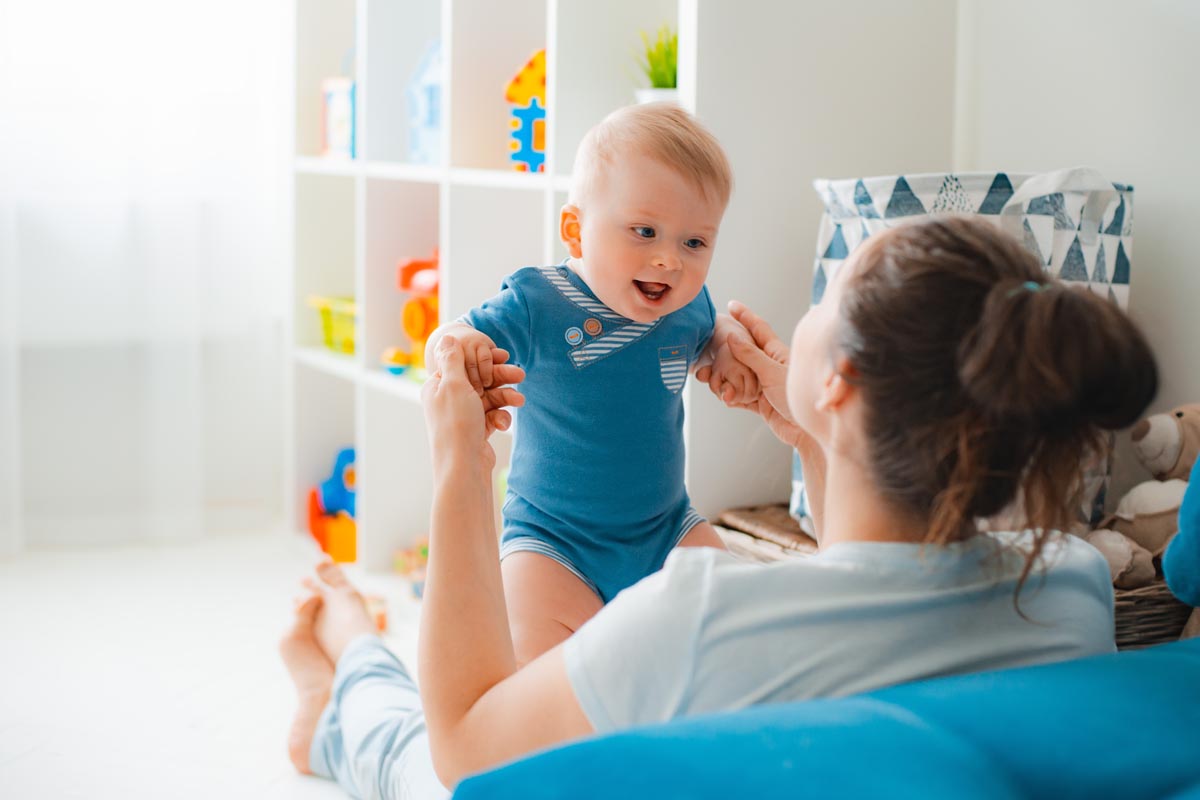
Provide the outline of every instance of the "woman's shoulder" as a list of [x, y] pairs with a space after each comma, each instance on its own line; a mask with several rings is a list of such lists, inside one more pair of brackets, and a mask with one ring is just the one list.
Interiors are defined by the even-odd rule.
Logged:
[[[1108, 565], [1101, 553], [1085, 540], [1072, 534], [1060, 531], [1051, 531], [1045, 537], [1043, 545], [1035, 563], [1035, 568], [1039, 566], [1050, 572], [1078, 571], [1103, 577], [1108, 575]], [[1036, 542], [1036, 534], [1031, 531], [1002, 531], [979, 534], [986, 540], [993, 542], [995, 547], [1008, 550], [1023, 558], [1031, 552]]]
[[[833, 594], [870, 595], [873, 589], [889, 592], [901, 587], [908, 590], [952, 590], [967, 585], [1017, 580], [1037, 542], [1033, 532], [985, 532], [965, 541], [946, 546], [874, 542], [840, 543], [815, 554], [791, 557], [767, 564], [746, 561], [728, 552], [707, 548], [679, 548], [669, 557], [662, 573], [684, 592], [702, 591], [707, 595], [757, 596], [785, 590], [795, 599], [810, 595], [826, 598]], [[1029, 572], [1039, 582], [1087, 583], [1092, 591], [1102, 592], [1110, 587], [1108, 564], [1100, 553], [1083, 539], [1067, 533], [1053, 532], [1046, 536]]]
[[[797, 602], [809, 595], [825, 599], [842, 594], [857, 596], [878, 591], [957, 590], [966, 585], [1014, 581], [1022, 572], [1036, 541], [1032, 532], [987, 532], [950, 546], [865, 542], [842, 543], [812, 555], [790, 557], [766, 564], [744, 560], [727, 551], [710, 548], [676, 548], [652, 582], [662, 592], [705, 599], [707, 606], [786, 593]], [[1054, 531], [1047, 536], [1029, 572], [1035, 582], [1086, 584], [1092, 592], [1103, 592], [1111, 586], [1107, 563], [1099, 552], [1080, 537]]]
[[815, 554], [788, 556], [776, 561], [766, 563], [748, 560], [726, 550], [704, 547], [675, 548], [668, 557], [659, 575], [664, 583], [682, 595], [693, 595], [703, 599], [709, 608], [727, 603], [757, 602], [785, 594], [794, 597], [812, 594], [818, 596], [837, 591], [844, 587], [845, 575], [839, 565], [827, 562]]

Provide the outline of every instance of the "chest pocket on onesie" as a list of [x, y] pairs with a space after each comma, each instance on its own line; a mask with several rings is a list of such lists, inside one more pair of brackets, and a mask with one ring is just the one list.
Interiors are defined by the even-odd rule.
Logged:
[[658, 349], [660, 373], [665, 388], [673, 394], [678, 394], [686, 382], [688, 372], [689, 360], [686, 348], [682, 345], [667, 347], [662, 347]]

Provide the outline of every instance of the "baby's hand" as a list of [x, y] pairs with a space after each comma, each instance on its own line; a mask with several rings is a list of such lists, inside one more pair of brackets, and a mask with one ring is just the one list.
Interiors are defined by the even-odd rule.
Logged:
[[718, 350], [715, 356], [708, 382], [711, 390], [728, 406], [740, 406], [756, 402], [760, 393], [759, 383], [756, 374], [748, 367], [736, 359], [727, 341]]
[[493, 341], [486, 334], [466, 325], [454, 328], [453, 334], [462, 347], [468, 380], [477, 393], [482, 396], [485, 390], [493, 387], [495, 381], [494, 366], [507, 360], [508, 352], [496, 347]]

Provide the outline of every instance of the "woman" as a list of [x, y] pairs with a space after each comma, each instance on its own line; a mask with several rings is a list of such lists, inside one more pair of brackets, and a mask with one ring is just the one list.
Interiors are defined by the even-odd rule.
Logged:
[[[461, 349], [450, 337], [438, 350], [438, 368], [424, 392], [435, 474], [430, 558], [421, 626], [420, 697], [402, 666], [375, 637], [357, 595], [334, 565], [322, 565], [282, 650], [302, 697], [290, 748], [298, 768], [337, 779], [352, 795], [436, 797], [466, 775], [570, 739], [683, 716], [768, 702], [845, 695], [921, 678], [1085, 656], [1113, 649], [1112, 593], [1105, 561], [1084, 542], [1054, 532], [1070, 521], [1079, 466], [1101, 442], [1101, 431], [1123, 428], [1139, 418], [1156, 391], [1155, 363], [1141, 334], [1116, 306], [1047, 278], [1035, 257], [986, 223], [964, 218], [936, 218], [880, 234], [847, 261], [818, 305], [797, 325], [790, 352], [760, 319], [739, 305], [731, 309], [755, 339], [737, 343], [736, 356], [756, 372], [764, 392], [754, 407], [779, 438], [799, 450], [809, 483], [820, 551], [816, 556], [761, 566], [709, 548], [675, 553], [661, 571], [622, 593], [566, 642], [517, 671], [505, 613], [492, 517], [490, 432], [511, 422], [505, 406], [521, 404], [519, 392], [507, 386], [479, 397], [466, 378]], [[975, 521], [1007, 507], [1020, 495], [1032, 531], [1024, 534], [978, 534]], [[522, 371], [504, 364], [502, 381], [517, 384]]]

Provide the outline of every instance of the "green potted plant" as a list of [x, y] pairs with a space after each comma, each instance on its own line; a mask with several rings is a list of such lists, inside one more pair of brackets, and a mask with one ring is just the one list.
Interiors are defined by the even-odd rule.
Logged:
[[669, 25], [665, 24], [659, 28], [653, 41], [645, 31], [641, 32], [643, 47], [638, 56], [638, 65], [650, 84], [650, 88], [640, 88], [635, 90], [636, 102], [643, 103], [662, 101], [677, 102], [677, 52], [678, 38]]

